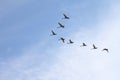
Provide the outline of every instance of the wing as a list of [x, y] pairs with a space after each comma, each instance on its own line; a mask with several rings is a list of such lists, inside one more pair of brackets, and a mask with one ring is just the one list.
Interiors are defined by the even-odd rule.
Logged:
[[84, 44], [83, 42], [83, 46], [86, 46], [85, 42]]
[[63, 13], [64, 17], [67, 17], [66, 14]]
[[53, 30], [51, 31], [53, 35], [57, 35], [56, 34]]
[[58, 23], [61, 27], [62, 24], [59, 22]]
[[108, 49], [104, 48], [103, 51], [105, 51], [109, 52]]
[[96, 47], [93, 43], [93, 48], [97, 48]]

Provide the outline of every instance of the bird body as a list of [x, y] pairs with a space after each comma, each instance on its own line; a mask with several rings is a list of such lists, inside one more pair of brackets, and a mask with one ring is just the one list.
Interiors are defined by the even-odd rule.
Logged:
[[50, 31], [52, 32], [51, 36], [56, 35], [58, 35], [52, 30]]
[[66, 44], [73, 44], [74, 42], [70, 39], [69, 38], [69, 43]]
[[101, 51], [105, 51], [109, 52], [107, 48], [105, 48]]
[[88, 46], [84, 43], [80, 46], [82, 47], [83, 46]]
[[65, 43], [65, 39], [62, 37], [58, 40], [60, 40], [64, 43]]
[[93, 49], [97, 49], [97, 48], [93, 43]]
[[59, 27], [57, 28], [64, 28], [65, 26], [59, 22], [58, 21]]
[[67, 15], [63, 13], [64, 19], [70, 19]]

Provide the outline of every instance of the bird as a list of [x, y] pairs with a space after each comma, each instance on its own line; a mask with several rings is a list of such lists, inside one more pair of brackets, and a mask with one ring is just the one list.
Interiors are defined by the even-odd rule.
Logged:
[[57, 28], [64, 28], [65, 26], [59, 22], [58, 21], [59, 27]]
[[109, 52], [107, 48], [105, 48], [101, 51], [105, 51]]
[[63, 13], [64, 18], [62, 19], [70, 19], [67, 15]]
[[50, 31], [52, 32], [51, 36], [56, 35], [58, 35], [52, 30]]
[[97, 49], [97, 48], [93, 43], [93, 48], [91, 49]]
[[65, 43], [65, 39], [62, 37], [58, 40], [60, 40], [64, 43]]
[[66, 44], [73, 44], [74, 42], [70, 39], [69, 38], [69, 43]]
[[79, 47], [86, 46], [88, 46], [84, 43]]

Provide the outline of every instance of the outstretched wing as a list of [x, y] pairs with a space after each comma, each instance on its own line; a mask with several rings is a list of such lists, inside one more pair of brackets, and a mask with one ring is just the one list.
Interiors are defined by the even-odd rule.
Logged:
[[70, 19], [67, 15], [63, 13], [64, 18], [66, 19]]
[[101, 51], [105, 51], [109, 52], [107, 48], [105, 48]]
[[97, 49], [97, 48], [93, 43], [93, 49]]
[[83, 46], [87, 46], [84, 42], [83, 45]]
[[56, 35], [56, 33], [52, 30], [51, 29], [52, 35]]

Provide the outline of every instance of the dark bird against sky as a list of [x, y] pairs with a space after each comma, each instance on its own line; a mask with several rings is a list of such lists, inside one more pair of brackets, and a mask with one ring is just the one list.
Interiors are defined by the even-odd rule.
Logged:
[[60, 40], [64, 43], [65, 43], [65, 39], [62, 37], [58, 40]]
[[57, 28], [64, 28], [65, 26], [59, 22], [58, 21], [59, 27]]
[[93, 43], [93, 48], [91, 49], [97, 49], [97, 48]]
[[82, 47], [86, 46], [88, 46], [84, 43], [79, 47], [81, 47], [84, 46]]
[[52, 32], [51, 36], [56, 35], [58, 35], [52, 30], [50, 31]]
[[64, 19], [70, 19], [67, 15], [63, 13]]
[[74, 42], [70, 39], [69, 38], [69, 43], [66, 44], [73, 44]]
[[101, 51], [105, 51], [109, 52], [107, 48], [105, 48]]

